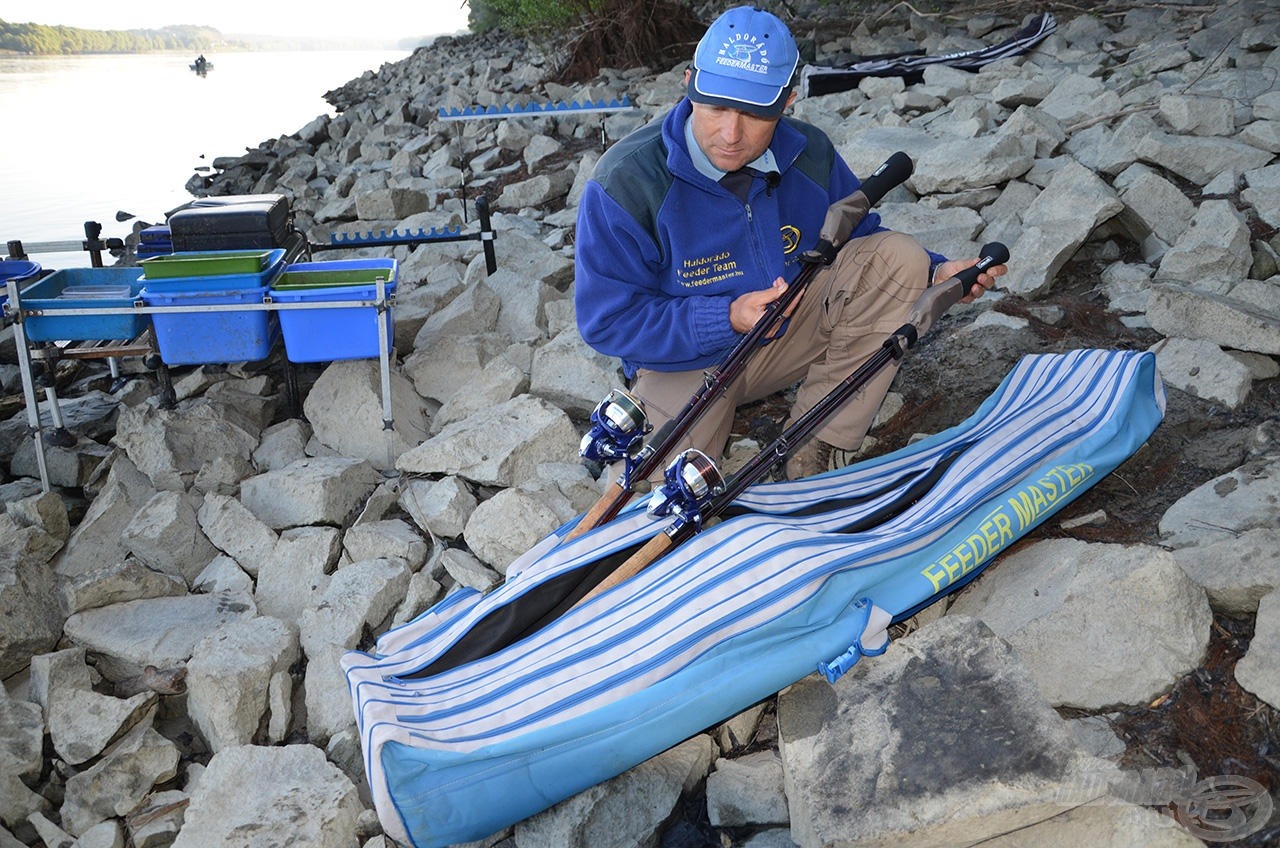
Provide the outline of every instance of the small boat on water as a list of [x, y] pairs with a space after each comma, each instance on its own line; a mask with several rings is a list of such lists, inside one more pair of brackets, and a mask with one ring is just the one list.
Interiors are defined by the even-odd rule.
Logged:
[[208, 71], [213, 69], [213, 63], [208, 61], [202, 54], [194, 62], [189, 65], [189, 68], [200, 76], [206, 75]]

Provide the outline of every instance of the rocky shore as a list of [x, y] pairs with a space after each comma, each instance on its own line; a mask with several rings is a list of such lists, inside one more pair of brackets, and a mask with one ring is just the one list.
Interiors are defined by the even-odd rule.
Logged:
[[[831, 685], [815, 676], [610, 781], [477, 844], [507, 848], [634, 846], [1111, 846], [1271, 845], [1280, 837], [1280, 510], [1280, 14], [1267, 3], [1107, 5], [1069, 15], [1035, 50], [970, 73], [936, 65], [915, 85], [888, 77], [796, 103], [795, 116], [824, 128], [859, 175], [901, 149], [916, 161], [915, 175], [878, 206], [887, 223], [954, 257], [1003, 240], [1013, 256], [999, 293], [951, 313], [907, 360], [863, 452], [877, 454], [965, 419], [1023, 355], [1096, 346], [1154, 350], [1169, 400], [1165, 423], [1132, 459], [994, 563], [971, 587], [895, 628], [892, 646]], [[176, 409], [158, 404], [154, 375], [133, 361], [117, 383], [101, 368], [68, 363], [59, 376], [62, 415], [76, 443], [46, 453], [53, 491], [43, 494], [23, 413], [0, 424], [0, 449], [10, 460], [0, 495], [0, 848], [136, 848], [294, 845], [387, 848], [371, 807], [340, 656], [421, 612], [456, 586], [493, 588], [517, 554], [594, 502], [601, 484], [576, 456], [589, 411], [621, 375], [577, 337], [572, 302], [575, 203], [604, 146], [661, 114], [680, 97], [682, 68], [604, 72], [578, 87], [548, 82], [555, 61], [510, 38], [446, 37], [327, 95], [339, 112], [230, 159], [190, 188], [208, 194], [285, 193], [309, 241], [326, 243], [331, 233], [476, 227], [475, 197], [491, 201], [499, 268], [488, 275], [476, 241], [325, 254], [398, 258], [392, 430], [384, 430], [376, 360], [301, 367], [301, 416], [292, 415], [279, 360], [173, 369]], [[820, 64], [918, 46], [933, 55], [997, 43], [1024, 22], [997, 9], [955, 20], [912, 13], [905, 4], [859, 16], [837, 4], [816, 4], [792, 23]], [[633, 109], [551, 117], [444, 121], [439, 109], [535, 102], [612, 101], [626, 96]], [[1184, 803], [1217, 777], [1248, 780], [1239, 820]], [[741, 416], [729, 467], [775, 428], [781, 404], [766, 402]]]

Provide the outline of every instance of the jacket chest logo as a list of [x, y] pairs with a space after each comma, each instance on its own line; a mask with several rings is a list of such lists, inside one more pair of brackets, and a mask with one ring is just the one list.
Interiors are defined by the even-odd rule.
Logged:
[[800, 232], [798, 228], [792, 225], [785, 225], [781, 227], [781, 234], [784, 254], [791, 254], [799, 247], [800, 237]]

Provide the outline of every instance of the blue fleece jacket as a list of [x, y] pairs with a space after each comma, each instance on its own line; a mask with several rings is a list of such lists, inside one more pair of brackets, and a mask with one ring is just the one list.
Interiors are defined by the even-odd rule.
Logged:
[[[718, 365], [741, 336], [729, 324], [729, 304], [747, 291], [768, 288], [779, 275], [791, 282], [800, 271], [799, 255], [815, 245], [829, 205], [855, 191], [861, 184], [821, 130], [785, 117], [777, 126], [770, 146], [781, 175], [774, 186], [757, 176], [746, 203], [695, 168], [686, 146], [684, 128], [692, 107], [685, 99], [660, 122], [652, 123], [616, 143], [601, 157], [580, 201], [576, 232], [575, 304], [579, 329], [584, 340], [600, 353], [621, 358], [628, 379], [640, 368], [662, 371], [694, 370]], [[851, 236], [859, 237], [881, 229], [879, 215], [870, 212]]]

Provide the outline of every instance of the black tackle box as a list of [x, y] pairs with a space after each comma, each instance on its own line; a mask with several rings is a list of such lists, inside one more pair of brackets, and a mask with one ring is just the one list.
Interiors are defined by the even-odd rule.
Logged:
[[168, 223], [173, 250], [178, 252], [288, 247], [293, 227], [291, 212], [287, 197], [277, 194], [233, 195], [197, 199], [170, 213]]

